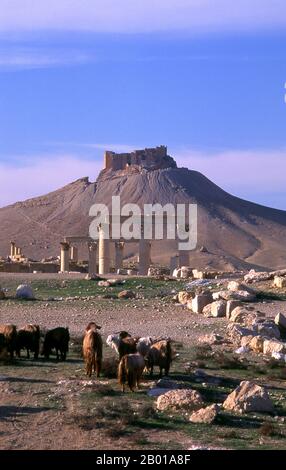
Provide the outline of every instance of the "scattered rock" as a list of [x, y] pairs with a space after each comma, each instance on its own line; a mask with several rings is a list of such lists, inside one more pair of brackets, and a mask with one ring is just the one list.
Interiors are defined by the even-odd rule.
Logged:
[[265, 339], [263, 343], [263, 354], [268, 355], [272, 355], [272, 353], [282, 353], [282, 354], [286, 353], [286, 344], [276, 340], [272, 339], [269, 340]]
[[227, 397], [223, 404], [223, 408], [230, 411], [243, 412], [273, 412], [274, 408], [273, 404], [268, 395], [266, 389], [252, 382], [248, 381], [242, 381], [238, 387]]
[[241, 306], [243, 304], [238, 300], [229, 300], [227, 301], [226, 310], [226, 318], [229, 319], [233, 310], [236, 308]]
[[255, 294], [255, 291], [244, 284], [240, 283], [236, 281], [230, 281], [227, 286], [227, 288], [228, 290], [233, 292], [242, 291], [246, 291], [250, 293]]
[[135, 298], [136, 296], [134, 292], [130, 290], [124, 290], [118, 293], [118, 298], [121, 299], [128, 299]]
[[284, 277], [279, 276], [275, 276], [274, 279], [274, 284], [273, 282], [274, 287], [281, 288], [285, 288], [286, 286], [286, 278]]
[[253, 269], [249, 271], [249, 273], [244, 276], [244, 281], [247, 282], [255, 282], [264, 281], [268, 280], [273, 279], [274, 275], [268, 272], [257, 272]]
[[209, 292], [209, 294], [199, 294], [195, 296], [192, 300], [191, 305], [192, 311], [195, 313], [202, 313], [205, 306], [212, 302], [212, 296]]
[[229, 338], [232, 342], [238, 346], [241, 344], [241, 338], [247, 336], [252, 336], [252, 337], [256, 335], [254, 331], [254, 330], [246, 328], [237, 324], [231, 323], [227, 326], [227, 334]]
[[212, 317], [212, 303], [211, 303], [207, 305], [203, 308], [203, 310], [202, 314], [206, 317], [208, 318]]
[[255, 336], [254, 336], [248, 335], [250, 336], [243, 336], [241, 339], [240, 345], [243, 347], [249, 347], [250, 349], [250, 344], [253, 338], [255, 338]]
[[249, 344], [250, 349], [256, 353], [262, 353], [263, 351], [264, 338], [261, 336], [259, 335], [252, 338]]
[[192, 300], [192, 294], [188, 292], [184, 291], [180, 291], [177, 296], [178, 302], [182, 304], [182, 305], [186, 305], [188, 302]]
[[16, 298], [19, 299], [30, 300], [34, 300], [35, 298], [33, 290], [31, 286], [26, 284], [24, 284], [18, 286], [16, 292]]
[[197, 423], [212, 424], [215, 420], [218, 414], [219, 409], [218, 405], [214, 404], [205, 408], [201, 408], [201, 409], [192, 413], [190, 417], [190, 422], [195, 423]]
[[88, 274], [85, 276], [85, 280], [92, 281], [100, 281], [102, 278], [99, 276], [95, 274]]
[[278, 313], [275, 318], [275, 323], [278, 327], [278, 328], [286, 331], [286, 316], [281, 313]]
[[168, 410], [180, 410], [182, 409], [188, 411], [194, 411], [200, 409], [203, 405], [203, 400], [199, 392], [193, 390], [183, 389], [178, 389], [176, 390], [172, 390], [158, 397], [156, 405], [157, 409], [161, 411]]
[[211, 315], [214, 317], [225, 317], [226, 315], [226, 301], [222, 300], [220, 300], [213, 302], [211, 305]]

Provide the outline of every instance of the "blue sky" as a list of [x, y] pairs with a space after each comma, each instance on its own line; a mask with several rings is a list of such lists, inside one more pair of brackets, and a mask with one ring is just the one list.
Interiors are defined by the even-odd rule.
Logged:
[[211, 0], [164, 0], [140, 2], [136, 0], [64, 0], [60, 2], [40, 0], [0, 0], [0, 206], [47, 192], [85, 175], [94, 181], [101, 166], [104, 149], [124, 150], [166, 144], [180, 165], [201, 171], [227, 191], [250, 200], [286, 210], [285, 172], [286, 168], [286, 105], [284, 100], [286, 76], [286, 5], [281, 0], [242, 0], [236, 3], [224, 0], [216, 0], [216, 10]]

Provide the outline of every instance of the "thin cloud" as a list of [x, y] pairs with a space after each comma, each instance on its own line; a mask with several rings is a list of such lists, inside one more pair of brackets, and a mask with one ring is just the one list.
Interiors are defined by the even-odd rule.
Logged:
[[286, 9], [285, 0], [241, 0], [237, 1], [223, 0], [93, 0], [1, 0], [0, 31], [5, 32], [52, 30], [134, 33], [162, 32], [167, 31], [200, 32], [248, 30], [283, 27], [286, 23]]
[[76, 65], [82, 65], [96, 59], [81, 51], [63, 50], [45, 50], [26, 48], [17, 48], [9, 49], [6, 50], [0, 49], [0, 69], [29, 69]]
[[95, 181], [98, 174], [102, 167], [102, 162], [94, 160], [87, 160], [79, 156], [60, 154], [46, 155], [35, 158], [24, 156], [15, 156], [13, 164], [0, 163], [0, 207], [19, 201], [42, 195], [55, 190], [80, 178], [86, 176], [90, 177], [91, 181]]

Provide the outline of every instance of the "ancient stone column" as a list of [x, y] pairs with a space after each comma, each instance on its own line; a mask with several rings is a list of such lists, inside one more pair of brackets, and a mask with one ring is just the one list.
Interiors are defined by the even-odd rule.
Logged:
[[78, 261], [78, 247], [74, 246], [71, 246], [71, 250], [70, 255], [71, 261], [75, 262], [76, 264]]
[[178, 267], [178, 263], [179, 259], [178, 255], [171, 257], [170, 260], [170, 274], [172, 275], [174, 270]]
[[109, 238], [105, 238], [104, 236], [105, 230], [105, 226], [101, 225], [99, 229], [99, 274], [101, 275], [109, 273], [110, 269], [110, 242]]
[[15, 252], [16, 247], [15, 246], [15, 242], [11, 241], [10, 244], [10, 256], [11, 258], [15, 256], [16, 253]]
[[151, 245], [150, 240], [146, 240], [142, 237], [139, 242], [139, 275], [146, 275], [148, 274], [148, 270], [150, 266], [151, 260], [150, 253], [151, 255]]
[[123, 259], [124, 243], [123, 241], [119, 241], [115, 242], [115, 268], [116, 270], [122, 268]]
[[16, 253], [19, 257], [22, 253], [21, 250], [22, 249], [18, 247], [16, 250], [17, 250], [17, 253]]
[[178, 267], [187, 266], [189, 266], [189, 251], [185, 250], [181, 250], [178, 252], [178, 256], [179, 260], [178, 263]]
[[97, 242], [93, 242], [88, 244], [89, 258], [89, 276], [93, 276], [97, 271], [97, 264], [96, 260], [97, 250]]
[[69, 270], [69, 251], [70, 247], [69, 243], [63, 242], [61, 242], [61, 246], [60, 265], [60, 271], [63, 272], [68, 272]]

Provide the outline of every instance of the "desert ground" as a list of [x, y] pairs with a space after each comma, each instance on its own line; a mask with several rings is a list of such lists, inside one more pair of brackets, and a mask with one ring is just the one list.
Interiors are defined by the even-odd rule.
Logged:
[[[210, 318], [194, 313], [172, 299], [175, 294], [186, 289], [189, 280], [165, 280], [138, 277], [126, 278], [124, 286], [99, 287], [95, 281], [86, 281], [83, 275], [8, 274], [0, 273], [0, 285], [6, 294], [6, 299], [0, 301], [0, 324], [11, 323], [18, 327], [30, 323], [39, 324], [43, 332], [57, 326], [68, 326], [71, 334], [70, 350], [66, 362], [56, 361], [55, 356], [46, 361], [41, 357], [37, 360], [27, 359], [24, 351], [20, 359], [0, 361], [0, 449], [102, 449], [181, 450], [201, 448], [222, 449], [286, 449], [286, 365], [257, 353], [236, 354], [226, 336], [227, 318]], [[221, 404], [242, 380], [250, 380], [265, 387], [274, 405], [274, 413], [236, 413], [221, 409], [213, 425], [190, 423], [189, 413], [160, 411], [156, 410], [156, 398], [147, 394], [159, 379], [157, 367], [152, 378], [145, 373], [139, 391], [122, 393], [116, 378], [117, 357], [114, 351], [105, 345], [103, 369], [100, 379], [86, 377], [81, 352], [82, 335], [86, 326], [91, 320], [103, 327], [100, 331], [104, 341], [109, 334], [126, 329], [132, 336], [171, 337], [174, 351], [174, 358], [168, 380], [180, 387], [199, 391], [206, 405]], [[254, 285], [259, 295], [254, 307], [265, 313], [267, 317], [274, 318], [277, 313], [286, 311], [286, 289], [275, 290], [269, 280]], [[31, 284], [37, 299], [33, 301], [15, 300], [16, 287], [23, 283]], [[222, 336], [220, 344], [204, 344], [201, 338], [212, 333]], [[117, 293], [123, 289], [131, 289], [136, 295], [135, 299], [117, 299]], [[216, 291], [230, 279], [212, 280], [207, 288]]]

